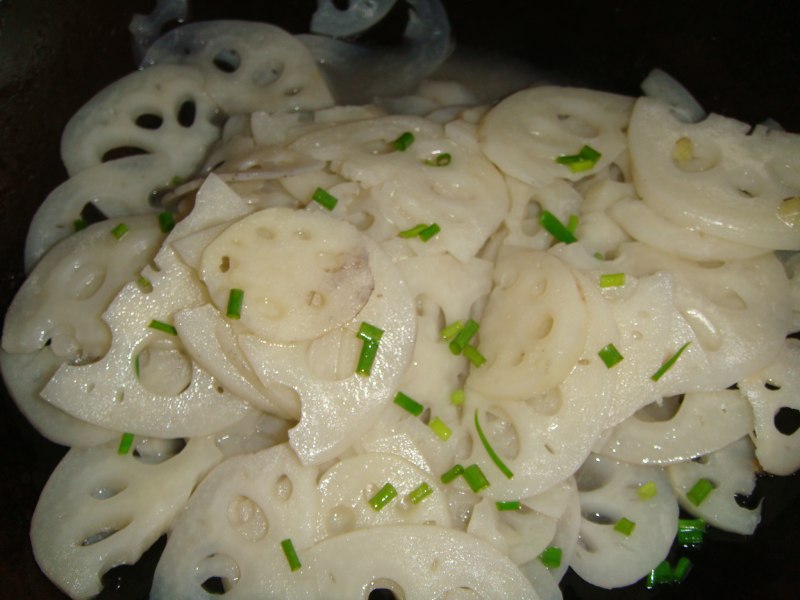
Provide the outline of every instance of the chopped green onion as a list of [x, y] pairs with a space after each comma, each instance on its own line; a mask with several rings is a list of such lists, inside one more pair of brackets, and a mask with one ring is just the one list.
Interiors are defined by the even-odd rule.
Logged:
[[599, 356], [606, 366], [606, 367], [610, 369], [623, 360], [623, 356], [621, 354], [611, 342], [597, 353]]
[[663, 560], [659, 565], [649, 573], [646, 579], [646, 585], [647, 589], [652, 589], [659, 585], [671, 583], [674, 581], [672, 568], [667, 560]]
[[598, 251], [593, 254], [593, 257], [597, 259], [598, 260], [603, 261], [605, 260], [605, 256], [601, 253]]
[[624, 286], [626, 279], [625, 273], [611, 273], [609, 274], [601, 274], [599, 280], [599, 284], [601, 288]]
[[465, 391], [462, 389], [457, 389], [450, 394], [450, 403], [457, 406], [463, 404], [465, 400]]
[[150, 320], [149, 327], [153, 329], [158, 330], [171, 335], [177, 335], [177, 331], [175, 327], [169, 324], [156, 320]]
[[478, 409], [476, 409], [474, 416], [474, 424], [479, 437], [488, 455], [501, 472], [509, 479], [513, 478], [514, 474], [502, 460], [492, 447], [483, 431], [479, 421]]
[[437, 416], [429, 422], [429, 426], [433, 431], [441, 440], [445, 441], [450, 438], [452, 434], [452, 430]]
[[480, 353], [476, 347], [472, 345], [469, 345], [463, 349], [463, 355], [476, 367], [480, 367], [486, 362], [486, 358]]
[[165, 233], [169, 233], [173, 229], [175, 225], [175, 221], [174, 217], [172, 213], [167, 211], [159, 213], [158, 218], [159, 224], [161, 231]]
[[316, 202], [328, 210], [332, 211], [338, 203], [338, 199], [325, 190], [318, 187], [314, 192], [312, 196], [312, 200]]
[[88, 225], [86, 221], [82, 218], [78, 218], [73, 221], [73, 228], [75, 232], [79, 231], [86, 228]]
[[450, 342], [449, 347], [452, 353], [455, 355], [461, 354], [471, 339], [477, 332], [479, 329], [479, 324], [472, 319], [469, 319], [457, 333], [454, 339]]
[[111, 230], [111, 234], [119, 241], [129, 230], [127, 226], [123, 223], [120, 223]]
[[419, 232], [419, 237], [422, 241], [426, 242], [441, 231], [440, 225], [433, 223], [427, 227]]
[[290, 568], [292, 572], [296, 571], [302, 567], [301, 563], [299, 560], [291, 539], [288, 538], [281, 541], [281, 546], [282, 548]]
[[147, 278], [141, 275], [137, 280], [137, 285], [141, 291], [145, 293], [149, 293], [153, 291], [152, 282]]
[[678, 583], [682, 582], [685, 580], [692, 568], [692, 563], [690, 559], [686, 557], [681, 557], [677, 562], [676, 566], [673, 570], [673, 577], [675, 582]]
[[695, 484], [686, 495], [687, 499], [695, 506], [700, 506], [706, 498], [716, 487], [709, 479], [702, 478], [695, 483]]
[[397, 392], [394, 398], [394, 403], [414, 416], [418, 416], [422, 413], [424, 409], [423, 405], [401, 392]]
[[463, 329], [464, 325], [461, 320], [457, 320], [444, 328], [440, 332], [440, 336], [443, 340], [448, 341], [452, 339]]
[[380, 511], [382, 509], [397, 496], [397, 491], [392, 484], [387, 482], [369, 501], [370, 506], [376, 511]]
[[440, 479], [443, 484], [448, 484], [464, 473], [464, 468], [461, 464], [456, 464], [443, 474]]
[[138, 380], [140, 376], [140, 359], [141, 353], [138, 353], [135, 357], [133, 366], [135, 375]]
[[555, 162], [569, 167], [572, 172], [579, 172], [589, 170], [593, 168], [601, 157], [601, 153], [586, 144], [581, 149], [578, 154], [572, 155], [563, 155], [555, 158]]
[[392, 143], [396, 151], [404, 151], [413, 144], [415, 138], [412, 132], [406, 131], [393, 141]]
[[668, 359], [662, 365], [651, 377], [652, 381], [657, 381], [675, 364], [682, 354], [690, 344], [692, 342], [686, 342], [679, 350]]
[[124, 433], [121, 438], [118, 449], [118, 455], [126, 455], [130, 451], [133, 441], [134, 437], [134, 433]]
[[566, 227], [568, 231], [570, 231], [574, 235], [577, 229], [580, 220], [578, 215], [571, 214], [568, 219]]
[[230, 290], [226, 314], [227, 317], [233, 319], [240, 319], [243, 302], [244, 292], [242, 289], [234, 288]]
[[647, 483], [643, 484], [638, 488], [637, 493], [640, 499], [647, 500], [654, 497], [657, 493], [657, 487], [654, 481], [648, 481]]
[[462, 475], [473, 492], [476, 493], [488, 487], [491, 485], [480, 468], [477, 464], [472, 464], [464, 469]]
[[417, 504], [432, 493], [433, 489], [425, 482], [419, 485], [419, 486], [409, 493], [407, 497], [408, 501], [413, 504]]
[[367, 342], [378, 343], [382, 338], [384, 331], [377, 327], [366, 322], [362, 322], [356, 335], [361, 339]]
[[521, 505], [520, 501], [516, 500], [510, 501], [496, 501], [496, 507], [498, 511], [517, 511], [521, 509]]
[[181, 185], [186, 182], [185, 178], [177, 175], [172, 177], [170, 184], [173, 188]]
[[562, 557], [562, 548], [555, 546], [550, 546], [540, 553], [539, 558], [540, 562], [548, 569], [558, 568], [560, 566]]
[[621, 533], [626, 536], [630, 536], [633, 532], [637, 523], [631, 521], [625, 517], [621, 517], [614, 525], [614, 530]]
[[546, 210], [543, 210], [539, 218], [540, 225], [552, 235], [557, 240], [566, 244], [574, 243], [578, 240], [573, 233], [566, 227], [562, 223], [554, 214]]
[[428, 225], [424, 224], [419, 224], [409, 229], [401, 231], [398, 234], [399, 237], [404, 238], [411, 238], [418, 237], [420, 233], [428, 227]]
[[703, 543], [706, 530], [706, 522], [702, 519], [679, 519], [678, 524], [677, 541], [683, 546], [697, 546]]
[[370, 375], [372, 366], [377, 355], [380, 340], [383, 334], [383, 330], [366, 322], [362, 322], [356, 336], [363, 340], [363, 342], [356, 369], [356, 373], [360, 375], [366, 376]]
[[449, 153], [439, 153], [432, 158], [424, 161], [424, 164], [428, 166], [439, 167], [443, 167], [449, 165], [453, 159]]

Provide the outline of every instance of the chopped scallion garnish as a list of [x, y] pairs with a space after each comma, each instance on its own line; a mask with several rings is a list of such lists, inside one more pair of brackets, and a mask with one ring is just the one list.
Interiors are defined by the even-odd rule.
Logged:
[[477, 332], [479, 329], [479, 324], [472, 319], [469, 319], [459, 330], [449, 345], [451, 352], [455, 355], [461, 354], [471, 339]]
[[404, 238], [411, 238], [418, 237], [420, 233], [429, 226], [423, 223], [424, 224], [419, 224], [409, 229], [401, 231], [398, 234], [399, 237]]
[[439, 167], [443, 167], [449, 165], [453, 159], [449, 153], [438, 153], [433, 158], [425, 160], [424, 164], [428, 166]]
[[462, 389], [457, 389], [450, 394], [450, 403], [457, 406], [463, 404], [465, 400], [465, 391]]
[[429, 423], [429, 426], [434, 433], [442, 440], [445, 441], [450, 438], [452, 434], [452, 430], [437, 416], [432, 419]]
[[663, 560], [658, 566], [649, 573], [646, 579], [646, 585], [647, 589], [652, 589], [657, 586], [674, 582], [673, 581], [673, 572], [670, 564], [667, 560]]
[[626, 279], [625, 273], [610, 273], [600, 275], [599, 282], [599, 286], [602, 288], [624, 286]]
[[425, 482], [419, 485], [419, 486], [409, 493], [407, 497], [408, 501], [413, 504], [417, 504], [421, 501], [428, 496], [433, 493], [433, 489]]
[[281, 546], [282, 548], [290, 568], [292, 572], [297, 571], [302, 566], [294, 547], [291, 539], [288, 538], [281, 541]]
[[382, 338], [384, 331], [377, 327], [366, 322], [362, 322], [356, 335], [361, 339], [368, 342], [378, 343]]
[[176, 175], [171, 178], [170, 184], [173, 188], [181, 185], [186, 182], [186, 178]]
[[614, 525], [614, 530], [621, 533], [626, 536], [630, 536], [633, 532], [635, 528], [636, 524], [632, 521], [625, 517], [621, 517]]
[[397, 496], [397, 491], [392, 484], [387, 482], [373, 497], [369, 499], [369, 504], [375, 511], [379, 511], [383, 508]]
[[692, 342], [686, 342], [681, 348], [661, 365], [661, 366], [651, 377], [652, 381], [657, 381], [675, 364], [682, 354], [690, 344]]
[[480, 440], [483, 444], [484, 448], [491, 459], [501, 472], [509, 479], [513, 478], [513, 473], [494, 450], [483, 431], [479, 421], [478, 409], [476, 409], [474, 416], [474, 424]]
[[654, 497], [657, 493], [657, 487], [656, 483], [652, 481], [648, 481], [640, 486], [637, 491], [639, 498], [643, 500], [647, 500]]
[[517, 511], [521, 509], [521, 504], [519, 500], [513, 500], [509, 501], [496, 501], [496, 507], [498, 511]]
[[227, 317], [233, 319], [241, 319], [241, 312], [243, 304], [244, 291], [242, 289], [234, 288], [230, 290], [226, 314]]
[[372, 366], [377, 355], [380, 340], [383, 334], [383, 330], [366, 322], [362, 322], [356, 336], [363, 340], [363, 342], [356, 369], [356, 373], [360, 375], [366, 376], [370, 375]]
[[411, 238], [418, 237], [424, 242], [426, 242], [442, 230], [439, 225], [435, 223], [429, 225], [422, 223], [424, 224], [419, 224], [409, 229], [399, 232], [397, 236], [404, 238]]
[[412, 132], [406, 131], [393, 141], [392, 143], [396, 151], [404, 151], [413, 144], [415, 138]]
[[692, 564], [691, 560], [687, 557], [681, 557], [677, 562], [676, 566], [673, 570], [673, 578], [676, 583], [680, 583], [684, 581], [688, 575], [692, 568]]
[[616, 348], [613, 343], [610, 343], [601, 349], [598, 353], [599, 356], [606, 366], [606, 367], [610, 369], [623, 360], [623, 356], [621, 354]]
[[560, 566], [562, 557], [562, 548], [555, 546], [550, 546], [540, 553], [539, 558], [540, 562], [548, 569], [558, 568]]
[[472, 464], [464, 469], [462, 475], [473, 492], [476, 493], [490, 486], [489, 482], [480, 468], [477, 464]]
[[679, 519], [677, 537], [678, 543], [684, 546], [697, 546], [703, 543], [707, 525], [703, 519]]
[[446, 484], [450, 483], [458, 477], [463, 474], [464, 470], [464, 466], [457, 464], [443, 474], [440, 479], [442, 483]]
[[695, 484], [686, 494], [687, 499], [695, 506], [700, 506], [711, 492], [716, 488], [716, 485], [709, 480], [701, 477]]
[[163, 233], [169, 233], [173, 229], [175, 225], [175, 220], [172, 212], [165, 211], [158, 214], [159, 227]]
[[577, 229], [580, 220], [578, 215], [571, 214], [568, 219], [566, 227], [568, 231], [570, 231], [574, 235]]
[[338, 199], [325, 190], [318, 187], [314, 192], [312, 196], [312, 200], [316, 202], [328, 210], [332, 211], [338, 203]]
[[120, 223], [111, 230], [111, 234], [118, 240], [122, 239], [122, 238], [129, 230], [125, 223]]
[[82, 218], [78, 218], [73, 221], [73, 228], [75, 232], [79, 231], [86, 228], [88, 225], [86, 221]]
[[589, 170], [593, 168], [601, 157], [601, 153], [588, 145], [584, 145], [580, 150], [578, 154], [572, 155], [564, 155], [554, 158], [557, 163], [569, 167], [572, 172], [580, 172]]
[[558, 241], [568, 244], [576, 242], [577, 239], [573, 233], [552, 213], [546, 210], [543, 210], [539, 218], [540, 225], [546, 230]]
[[443, 328], [440, 332], [440, 335], [443, 340], [448, 341], [452, 340], [461, 330], [464, 326], [463, 321], [458, 320]]
[[477, 368], [481, 366], [486, 362], [486, 358], [480, 353], [476, 347], [472, 345], [467, 345], [463, 351], [463, 355], [469, 360], [471, 364]]
[[141, 353], [138, 353], [135, 357], [133, 366], [135, 375], [138, 380], [140, 376], [140, 359]]
[[150, 320], [149, 327], [156, 330], [172, 335], [177, 335], [177, 331], [175, 327], [167, 323], [161, 321], [155, 320]]
[[133, 433], [124, 433], [121, 438], [118, 449], [118, 455], [126, 455], [130, 450], [133, 443], [134, 435]]
[[149, 293], [153, 291], [152, 282], [147, 278], [141, 275], [137, 280], [137, 285], [141, 291], [145, 293]]
[[394, 398], [394, 403], [414, 416], [418, 416], [424, 411], [424, 406], [402, 392], [397, 392]]

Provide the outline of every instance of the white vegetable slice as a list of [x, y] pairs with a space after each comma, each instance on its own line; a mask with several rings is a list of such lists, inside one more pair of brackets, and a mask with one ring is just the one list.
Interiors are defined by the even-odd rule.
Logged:
[[706, 113], [702, 107], [687, 89], [671, 76], [662, 70], [656, 68], [651, 70], [642, 82], [641, 89], [647, 96], [661, 100], [670, 106], [672, 112], [684, 122], [695, 123], [706, 117]]
[[790, 213], [783, 214], [781, 208], [785, 200], [800, 194], [800, 180], [796, 175], [800, 162], [800, 136], [757, 126], [752, 132], [747, 124], [713, 114], [700, 123], [689, 124], [679, 121], [664, 102], [641, 97], [635, 105], [628, 134], [634, 182], [641, 197], [655, 210], [673, 222], [734, 241], [767, 249], [800, 249], [800, 221]]
[[521, 91], [510, 96], [489, 111], [480, 124], [479, 135], [483, 151], [503, 172], [537, 187], [545, 185], [558, 178], [577, 180], [591, 173], [586, 171], [574, 172], [566, 166], [555, 162], [556, 158], [563, 155], [575, 155], [587, 144], [602, 154], [593, 170], [599, 170], [609, 165], [626, 147], [625, 131], [634, 99], [618, 95], [586, 89], [540, 86]]
[[[737, 504], [736, 495], [749, 496], [755, 488], [755, 474], [756, 464], [752, 441], [746, 436], [717, 451], [695, 460], [668, 466], [667, 471], [673, 488], [682, 507], [691, 514], [704, 519], [710, 524], [723, 530], [746, 535], [752, 534], [760, 521], [761, 511], [760, 503], [755, 509], [749, 509]], [[701, 478], [709, 480], [715, 487], [698, 506], [689, 501], [686, 495]]]
[[31, 538], [36, 561], [51, 580], [73, 598], [91, 598], [102, 590], [101, 576], [113, 566], [135, 563], [143, 552], [164, 533], [185, 504], [196, 484], [209, 469], [223, 457], [211, 437], [188, 441], [183, 449], [173, 456], [152, 457], [149, 463], [144, 439], [134, 444], [144, 454], [138, 458], [131, 452], [121, 456], [118, 452], [119, 441], [91, 448], [71, 450], [53, 472], [41, 495], [32, 519]]
[[281, 540], [291, 539], [303, 562], [307, 558], [300, 552], [314, 543], [319, 503], [316, 487], [317, 468], [302, 466], [286, 444], [253, 454], [232, 458], [222, 463], [205, 478], [192, 496], [186, 508], [176, 521], [156, 570], [150, 596], [154, 600], [193, 599], [211, 599], [218, 596], [202, 588], [208, 579], [219, 578], [231, 597], [281, 599], [299, 595], [302, 588], [296, 587], [300, 574], [291, 572], [281, 548]]
[[157, 68], [134, 72], [112, 84], [100, 92], [75, 113], [66, 126], [61, 140], [61, 157], [70, 175], [110, 160], [114, 151], [129, 148], [160, 155], [159, 160], [168, 163], [173, 171], [172, 176], [188, 177], [200, 166], [211, 144], [218, 139], [220, 132], [214, 120], [218, 105], [205, 93], [205, 79], [198, 70], [188, 67], [168, 65]]
[[269, 342], [290, 343], [314, 339], [349, 322], [364, 306], [372, 292], [374, 283], [362, 234], [350, 224], [319, 213], [281, 208], [273, 208], [258, 212], [232, 225], [207, 246], [202, 257], [200, 274], [218, 308], [226, 312], [231, 289], [244, 290], [240, 321], [250, 331]]
[[270, 112], [309, 110], [331, 105], [333, 100], [310, 52], [300, 41], [280, 28], [264, 23], [217, 20], [219, 21], [191, 23], [174, 29], [156, 41], [149, 49], [142, 63], [146, 73], [155, 65], [174, 64], [192, 65], [199, 69], [205, 77], [207, 91], [227, 114], [231, 115], [266, 110]]
[[[628, 465], [592, 455], [576, 475], [583, 517], [577, 546], [570, 567], [590, 584], [609, 589], [630, 585], [643, 577], [667, 556], [677, 530], [678, 518], [678, 504], [664, 472], [657, 468]], [[643, 499], [638, 496], [639, 487], [649, 482], [655, 483], [658, 492], [652, 498]], [[629, 536], [616, 530], [615, 525], [623, 517], [636, 524]]]
[[753, 415], [747, 402], [736, 390], [723, 390], [715, 392], [705, 392], [687, 393], [673, 416], [665, 420], [649, 420], [639, 412], [617, 426], [600, 453], [613, 459], [631, 463], [652, 464], [669, 464], [687, 460], [720, 449], [747, 434], [753, 427]]
[[756, 456], [764, 471], [778, 475], [790, 475], [800, 468], [800, 433], [786, 426], [778, 428], [779, 416], [782, 411], [794, 417], [800, 409], [800, 341], [793, 339], [787, 339], [784, 348], [776, 361], [765, 369], [739, 382], [739, 389], [752, 406], [755, 424], [754, 438]]

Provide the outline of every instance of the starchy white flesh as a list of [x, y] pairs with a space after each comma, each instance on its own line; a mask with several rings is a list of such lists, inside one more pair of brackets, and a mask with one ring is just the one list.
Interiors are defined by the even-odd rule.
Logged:
[[113, 566], [135, 563], [144, 551], [164, 533], [184, 506], [197, 483], [222, 456], [211, 437], [187, 441], [185, 448], [174, 448], [179, 441], [149, 440], [151, 445], [161, 446], [166, 454], [148, 452], [148, 440], [137, 440], [134, 445], [141, 455], [137, 456], [132, 451], [122, 456], [118, 451], [119, 441], [84, 449], [72, 449], [59, 464], [45, 486], [34, 513], [31, 528], [31, 539], [36, 560], [51, 580], [73, 598], [92, 598], [102, 590], [101, 576]]
[[515, 93], [502, 101], [490, 111], [482, 121], [479, 132], [482, 150], [504, 173], [536, 186], [545, 185], [557, 178], [576, 180], [586, 176], [585, 172], [573, 172], [567, 166], [554, 162], [558, 156], [578, 154], [584, 145], [589, 145], [602, 154], [595, 167], [601, 169], [612, 163], [626, 146], [625, 131], [633, 102], [627, 97], [585, 89], [542, 86]]
[[134, 148], [145, 152], [159, 155], [159, 161], [169, 164], [173, 172], [171, 176], [187, 177], [193, 173], [201, 163], [209, 147], [219, 137], [219, 131], [213, 120], [218, 107], [205, 91], [206, 80], [198, 70], [188, 67], [166, 65], [161, 67], [132, 73], [107, 87], [85, 104], [72, 118], [65, 128], [61, 144], [61, 156], [69, 174], [73, 176], [79, 172], [107, 161], [109, 152], [126, 148]]
[[649, 206], [673, 222], [721, 237], [761, 248], [800, 250], [800, 222], [799, 217], [780, 213], [784, 201], [800, 194], [800, 178], [797, 174], [800, 166], [800, 136], [758, 126], [751, 132], [748, 124], [712, 114], [697, 124], [683, 123], [676, 118], [665, 103], [650, 98], [639, 98], [630, 119], [629, 138], [634, 182], [639, 194]]

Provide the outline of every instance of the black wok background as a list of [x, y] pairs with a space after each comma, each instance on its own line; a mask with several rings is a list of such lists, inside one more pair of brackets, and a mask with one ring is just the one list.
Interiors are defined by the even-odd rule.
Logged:
[[[797, 11], [792, 2], [550, 2], [445, 0], [456, 40], [466, 45], [489, 48], [522, 57], [545, 69], [566, 74], [594, 86], [630, 94], [637, 93], [639, 82], [652, 67], [661, 67], [683, 82], [707, 109], [753, 123], [772, 116], [790, 130], [800, 132], [800, 50]], [[142, 0], [0, 0], [0, 307], [4, 311], [22, 281], [22, 251], [27, 225], [40, 201], [66, 177], [57, 152], [60, 132], [72, 113], [102, 87], [133, 69], [127, 25], [133, 12], [149, 12], [154, 2]], [[800, 598], [800, 561], [795, 547], [800, 528], [800, 482], [795, 478], [768, 481], [763, 524], [752, 539], [720, 535], [695, 556], [696, 566], [684, 586], [649, 593], [640, 585], [613, 592], [590, 589], [570, 577], [565, 583], [566, 598]], [[27, 534], [38, 493], [64, 450], [41, 439], [24, 420], [4, 392], [0, 412], [0, 598], [54, 599], [63, 597], [41, 574], [33, 559]], [[203, 1], [192, 3], [197, 18], [234, 17], [274, 22], [294, 32], [304, 32], [315, 1]], [[147, 589], [136, 572], [122, 569], [120, 591], [107, 597], [143, 598]]]

